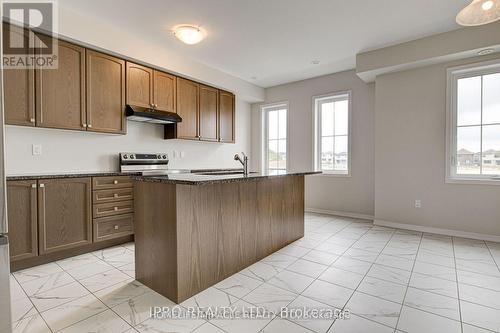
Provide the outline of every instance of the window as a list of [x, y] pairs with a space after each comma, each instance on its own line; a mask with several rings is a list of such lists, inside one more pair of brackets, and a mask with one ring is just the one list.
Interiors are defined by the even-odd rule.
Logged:
[[287, 104], [275, 104], [262, 107], [264, 124], [263, 151], [263, 169], [271, 171], [283, 171], [287, 169], [287, 111], [288, 107]]
[[449, 92], [447, 145], [448, 157], [447, 180], [493, 180], [497, 182], [500, 178], [500, 117], [500, 62], [496, 61], [477, 65], [448, 69], [448, 86]]
[[328, 95], [314, 97], [315, 127], [315, 150], [314, 162], [316, 170], [320, 170], [327, 174], [350, 175], [350, 112], [351, 96], [350, 92], [342, 92]]

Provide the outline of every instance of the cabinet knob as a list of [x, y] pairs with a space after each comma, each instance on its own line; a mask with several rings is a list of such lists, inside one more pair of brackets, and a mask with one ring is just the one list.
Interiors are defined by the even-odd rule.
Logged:
[[118, 184], [118, 180], [114, 180], [113, 183], [113, 184], [117, 185], [115, 184]]
[[92, 128], [92, 125], [90, 124], [87, 125], [88, 128]]
[[33, 188], [37, 188], [37, 185], [36, 184], [32, 184], [31, 187]]
[[114, 211], [118, 211], [119, 208], [115, 206], [114, 209]]
[[119, 228], [118, 224], [117, 226], [116, 224], [114, 227], [114, 230], [118, 230]]
[[118, 193], [115, 193], [114, 196], [114, 198], [118, 198], [119, 197]]
[[35, 118], [30, 118], [30, 122], [33, 123], [35, 123]]
[[88, 125], [84, 123], [83, 122], [82, 127], [86, 128], [87, 126]]
[[40, 188], [44, 188], [46, 186], [43, 184], [44, 183], [40, 184], [39, 185]]

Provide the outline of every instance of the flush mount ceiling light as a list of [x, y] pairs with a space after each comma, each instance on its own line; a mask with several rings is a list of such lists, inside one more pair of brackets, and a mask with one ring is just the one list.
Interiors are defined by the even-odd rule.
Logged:
[[466, 26], [477, 26], [486, 24], [494, 22], [500, 19], [500, 0], [473, 0], [469, 5], [460, 11], [456, 18], [456, 22], [461, 25]]
[[190, 45], [196, 44], [202, 41], [206, 36], [206, 31], [198, 26], [191, 25], [185, 24], [181, 24], [183, 25], [178, 25], [173, 28], [173, 35], [183, 42]]

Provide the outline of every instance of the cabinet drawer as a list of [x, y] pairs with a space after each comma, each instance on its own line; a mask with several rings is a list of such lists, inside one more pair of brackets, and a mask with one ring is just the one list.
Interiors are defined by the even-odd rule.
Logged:
[[94, 219], [93, 228], [93, 241], [97, 242], [120, 237], [133, 234], [133, 214], [124, 214], [126, 215], [121, 215]]
[[133, 200], [133, 188], [118, 188], [120, 189], [99, 190], [93, 192], [93, 203], [96, 204], [101, 203], [121, 201], [128, 200]]
[[122, 188], [133, 187], [133, 184], [131, 178], [127, 176], [118, 176], [114, 177], [110, 176], [111, 177], [94, 177], [92, 181], [93, 181], [93, 190], [109, 189]]
[[95, 218], [118, 215], [122, 214], [131, 213], [133, 212], [133, 200], [128, 200], [130, 201], [125, 201], [105, 203], [97, 204], [93, 205], [93, 217]]

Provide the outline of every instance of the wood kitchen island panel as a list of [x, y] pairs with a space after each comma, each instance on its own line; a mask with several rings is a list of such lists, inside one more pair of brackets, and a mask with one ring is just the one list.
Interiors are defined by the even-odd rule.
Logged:
[[152, 289], [178, 303], [183, 301], [300, 238], [304, 236], [304, 176], [289, 176], [277, 178], [199, 186], [171, 184], [135, 181], [135, 206], [136, 278]]

